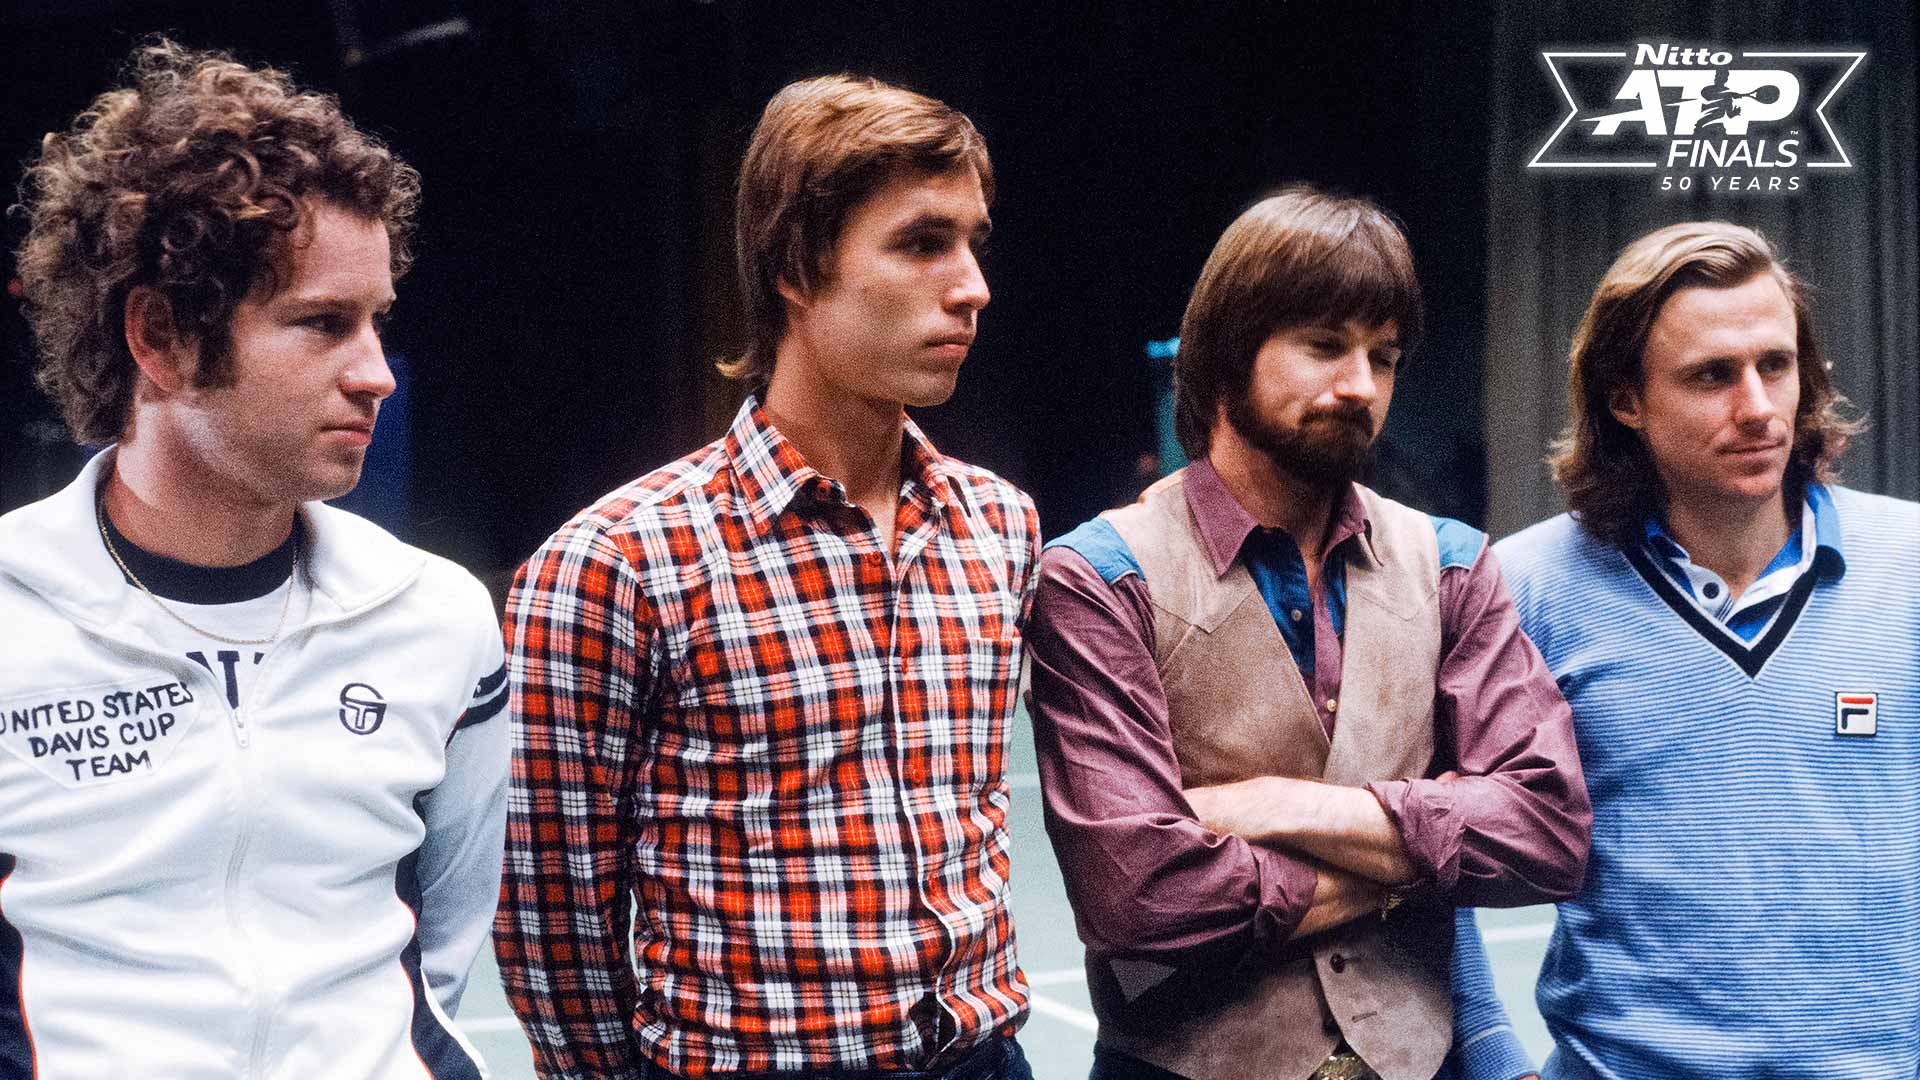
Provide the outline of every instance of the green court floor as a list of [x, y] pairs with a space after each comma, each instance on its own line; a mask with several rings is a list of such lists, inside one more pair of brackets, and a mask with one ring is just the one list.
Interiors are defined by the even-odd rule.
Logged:
[[[1090, 1068], [1094, 1025], [1081, 966], [1081, 951], [1056, 865], [1043, 828], [1032, 741], [1023, 712], [1017, 720], [1009, 769], [1013, 798], [1009, 825], [1013, 840], [1013, 903], [1020, 960], [1033, 991], [1033, 1013], [1019, 1036], [1038, 1080], [1083, 1080]], [[1550, 906], [1478, 913], [1496, 979], [1523, 1043], [1540, 1059], [1552, 1045], [1532, 1003], [1532, 986], [1554, 917]], [[534, 1075], [529, 1048], [504, 999], [491, 955], [478, 960], [458, 1019], [499, 1080], [531, 1080]]]

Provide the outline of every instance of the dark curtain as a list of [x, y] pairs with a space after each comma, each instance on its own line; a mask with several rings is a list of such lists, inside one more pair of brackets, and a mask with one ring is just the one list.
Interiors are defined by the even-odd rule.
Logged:
[[[1489, 528], [1500, 536], [1564, 509], [1541, 461], [1565, 421], [1566, 359], [1570, 338], [1594, 286], [1620, 247], [1647, 230], [1682, 219], [1719, 218], [1758, 228], [1782, 251], [1790, 267], [1814, 286], [1814, 320], [1838, 386], [1866, 414], [1871, 426], [1842, 460], [1845, 483], [1910, 499], [1920, 497], [1920, 368], [1917, 357], [1914, 13], [1907, 3], [1722, 0], [1679, 7], [1644, 0], [1567, 9], [1512, 0], [1496, 0], [1488, 193], [1488, 288], [1485, 387]], [[1850, 170], [1812, 170], [1797, 194], [1660, 194], [1649, 174], [1525, 170], [1525, 165], [1566, 112], [1540, 53], [1543, 49], [1628, 48], [1637, 42], [1670, 42], [1740, 49], [1863, 49], [1869, 54], [1826, 111], [1856, 166]]]

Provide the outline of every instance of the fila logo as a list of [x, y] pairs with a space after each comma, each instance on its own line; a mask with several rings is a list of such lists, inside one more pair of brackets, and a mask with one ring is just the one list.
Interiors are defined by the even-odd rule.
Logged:
[[344, 728], [357, 735], [370, 735], [381, 726], [386, 708], [382, 695], [370, 685], [359, 683], [350, 683], [341, 690], [339, 697], [340, 706], [339, 717]]
[[1877, 694], [1869, 692], [1842, 692], [1836, 694], [1836, 733], [1845, 736], [1872, 736], [1876, 734], [1877, 722]]

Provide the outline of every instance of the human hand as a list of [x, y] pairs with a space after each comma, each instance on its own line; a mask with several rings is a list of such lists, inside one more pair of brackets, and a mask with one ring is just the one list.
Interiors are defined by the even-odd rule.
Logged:
[[1387, 890], [1379, 884], [1359, 875], [1330, 866], [1316, 866], [1317, 874], [1312, 904], [1290, 937], [1296, 939], [1324, 932], [1380, 910], [1385, 901]]

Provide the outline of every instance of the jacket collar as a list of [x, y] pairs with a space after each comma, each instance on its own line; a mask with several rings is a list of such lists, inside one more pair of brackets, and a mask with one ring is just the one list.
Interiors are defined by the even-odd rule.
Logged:
[[[55, 494], [0, 517], [0, 573], [13, 578], [71, 619], [107, 636], [122, 637], [120, 629], [144, 622], [151, 602], [139, 590], [127, 586], [101, 540], [96, 512], [96, 496], [112, 465], [115, 449], [110, 447], [95, 455], [72, 482]], [[354, 613], [392, 596], [419, 575], [428, 557], [425, 552], [402, 543], [375, 524], [317, 501], [299, 507], [308, 542], [302, 552], [306, 575], [315, 592], [310, 618]]]

